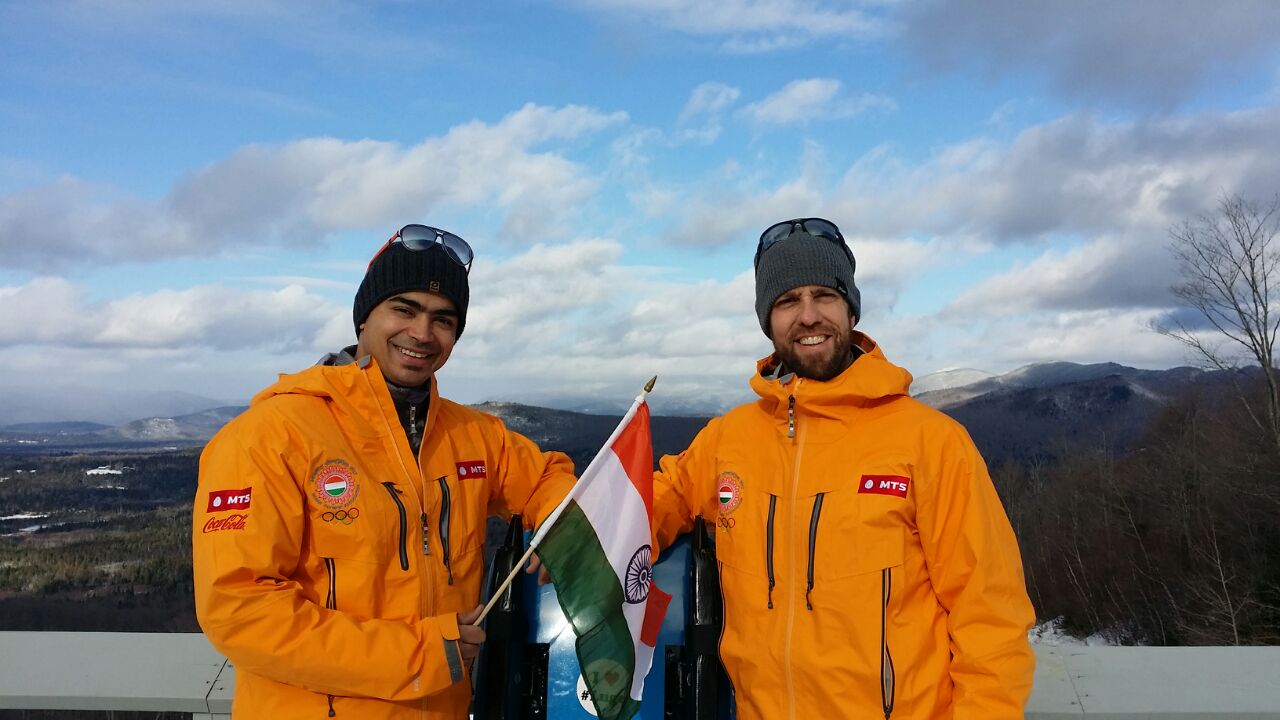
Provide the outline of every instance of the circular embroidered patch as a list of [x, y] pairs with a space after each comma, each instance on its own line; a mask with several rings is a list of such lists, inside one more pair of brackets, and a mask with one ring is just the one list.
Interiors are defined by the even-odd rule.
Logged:
[[315, 470], [312, 477], [312, 494], [316, 501], [323, 506], [332, 509], [341, 509], [353, 503], [359, 492], [359, 486], [355, 480], [356, 471], [345, 460], [333, 459], [326, 462]]
[[742, 501], [742, 482], [737, 474], [729, 470], [720, 474], [717, 485], [718, 491], [719, 511], [720, 515], [730, 515], [738, 508]]

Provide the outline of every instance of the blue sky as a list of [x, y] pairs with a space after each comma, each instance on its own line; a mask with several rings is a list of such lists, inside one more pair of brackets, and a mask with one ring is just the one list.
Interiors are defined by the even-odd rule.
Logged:
[[240, 403], [273, 379], [351, 341], [350, 301], [369, 255], [401, 224], [421, 221], [456, 231], [477, 248], [468, 331], [441, 377], [442, 391], [460, 401], [519, 400], [570, 408], [624, 405], [650, 374], [663, 377], [652, 402], [659, 411], [713, 411], [748, 398], [745, 379], [769, 347], [755, 322], [750, 268], [755, 239], [767, 224], [793, 216], [826, 216], [841, 225], [857, 257], [866, 331], [917, 377], [954, 366], [1003, 372], [1031, 362], [1062, 360], [1168, 367], [1188, 361], [1180, 347], [1146, 328], [1174, 308], [1167, 230], [1235, 191], [1264, 202], [1280, 191], [1280, 8], [1273, 2], [974, 2], [771, 0], [560, 0], [495, 3], [52, 0], [0, 3], [0, 342], [9, 360], [0, 393], [84, 398], [175, 389]]

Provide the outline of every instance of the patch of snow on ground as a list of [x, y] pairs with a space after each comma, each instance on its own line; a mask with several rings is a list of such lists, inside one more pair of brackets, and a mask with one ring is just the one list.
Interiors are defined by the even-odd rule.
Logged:
[[13, 515], [0, 517], [0, 521], [13, 520], [35, 519], [39, 519], [48, 517], [48, 514], [21, 513]]
[[113, 469], [106, 465], [85, 471], [85, 475], [119, 475], [123, 474], [123, 471], [118, 469]]
[[1086, 646], [1090, 647], [1103, 646], [1112, 646], [1117, 644], [1107, 639], [1102, 633], [1096, 633], [1085, 638], [1077, 638], [1064, 631], [1062, 627], [1062, 618], [1056, 618], [1038, 624], [1031, 629], [1028, 634], [1029, 641], [1034, 645], [1053, 646]]

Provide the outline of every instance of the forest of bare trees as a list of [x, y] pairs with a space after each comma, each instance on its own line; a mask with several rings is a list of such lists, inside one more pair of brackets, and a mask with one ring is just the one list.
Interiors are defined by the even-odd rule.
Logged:
[[1280, 456], [1266, 434], [1232, 398], [1188, 396], [1158, 416], [1137, 448], [1120, 457], [1100, 439], [1094, 445], [1063, 448], [1052, 466], [1026, 467], [1010, 464], [994, 469], [993, 475], [1019, 540], [1032, 599], [1041, 619], [1061, 617], [1067, 629], [1082, 635], [1101, 633], [1114, 642], [1166, 645], [1280, 644], [1280, 464]]
[[1057, 452], [1053, 466], [1004, 466], [994, 475], [1021, 543], [1031, 595], [1041, 618], [1061, 617], [1076, 632], [1108, 634], [1115, 641], [1178, 645], [1280, 644], [1280, 403], [1274, 357], [1280, 313], [1269, 290], [1280, 282], [1280, 198], [1263, 205], [1232, 194], [1221, 198], [1215, 210], [1177, 225], [1170, 232], [1170, 249], [1179, 264], [1180, 279], [1170, 290], [1191, 314], [1156, 326], [1156, 330], [1180, 340], [1207, 367], [1226, 371], [1233, 381], [1216, 390], [1205, 388], [1177, 400], [1155, 418], [1138, 444], [1121, 456], [1103, 439]]

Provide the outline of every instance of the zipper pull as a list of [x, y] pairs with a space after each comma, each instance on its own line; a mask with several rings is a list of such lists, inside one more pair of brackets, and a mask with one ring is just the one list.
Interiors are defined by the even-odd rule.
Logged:
[[408, 428], [411, 442], [411, 446], [414, 450], [416, 455], [418, 443], [418, 434], [416, 422], [416, 406], [410, 405], [408, 409]]
[[795, 419], [795, 395], [789, 395], [788, 420], [788, 429], [787, 438], [794, 438], [796, 426]]
[[428, 521], [427, 515], [424, 511], [420, 517], [423, 554], [427, 556], [431, 555], [429, 542]]

